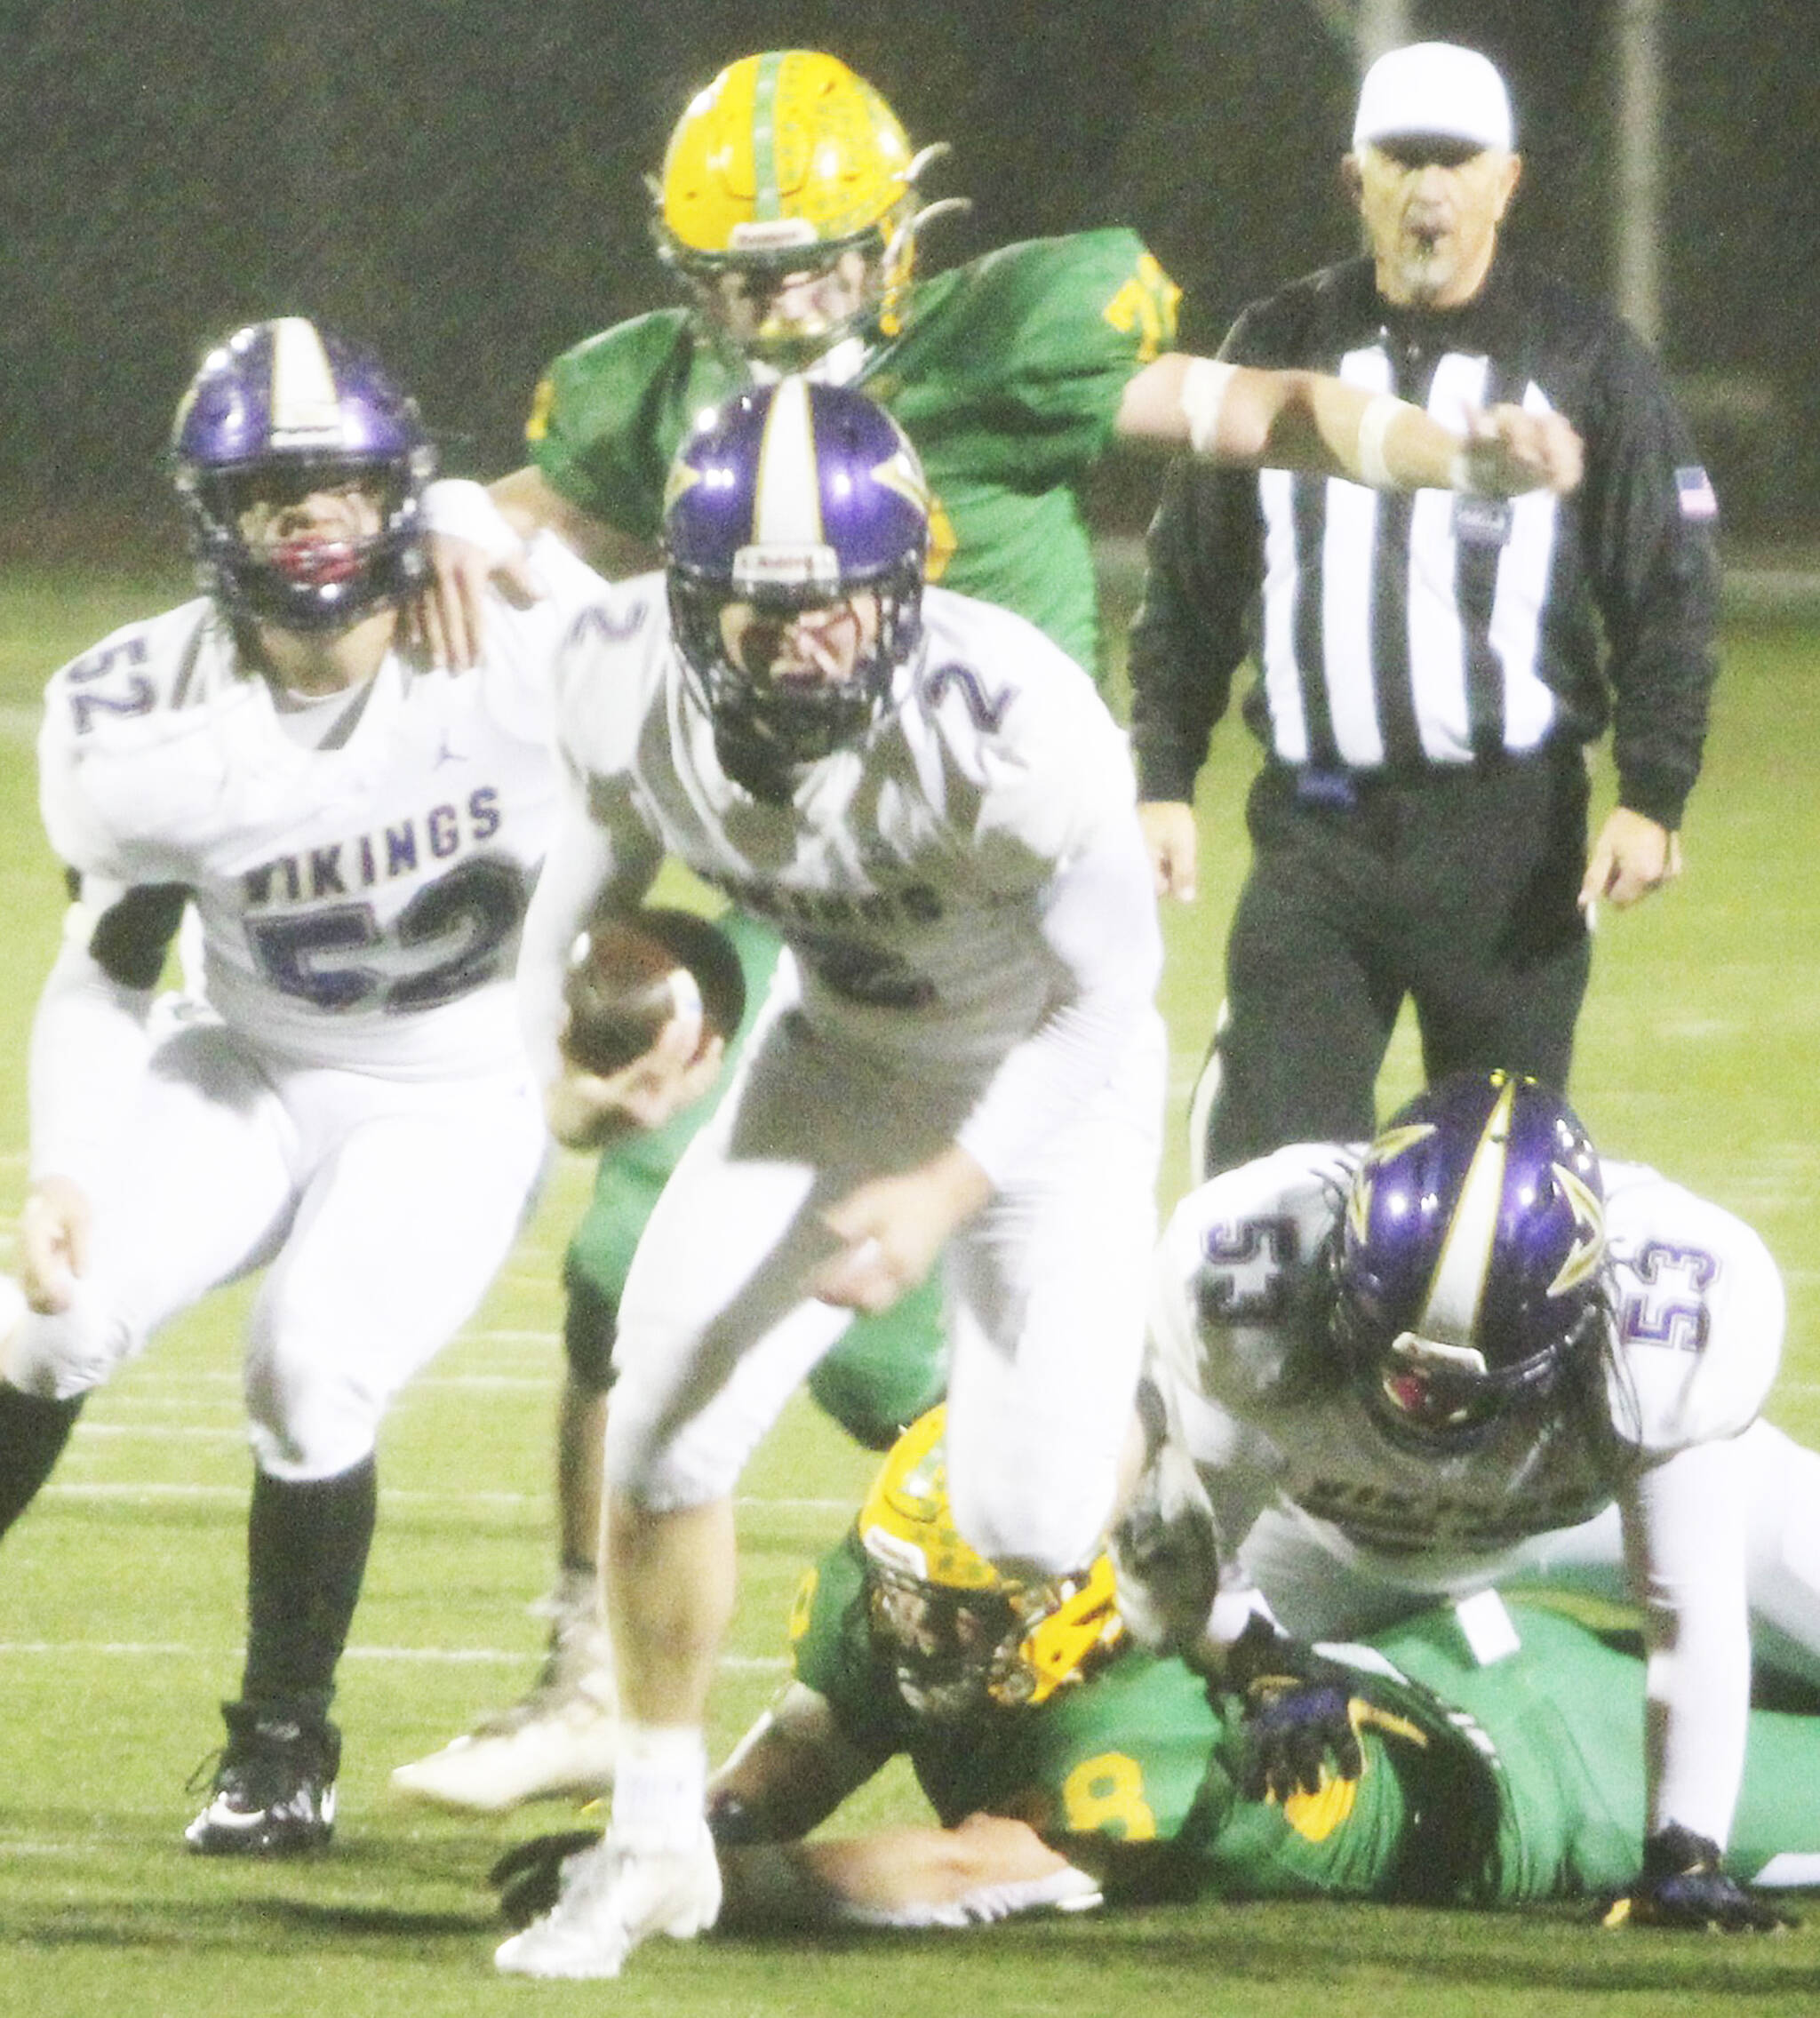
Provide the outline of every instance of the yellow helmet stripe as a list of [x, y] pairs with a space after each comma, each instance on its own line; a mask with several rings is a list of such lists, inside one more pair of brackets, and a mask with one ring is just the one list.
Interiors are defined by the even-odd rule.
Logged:
[[777, 142], [777, 103], [783, 67], [788, 59], [788, 52], [770, 52], [759, 57], [755, 78], [752, 126], [754, 183], [754, 218], [763, 221], [778, 219], [783, 216], [782, 195], [778, 184]]
[[1502, 1084], [1468, 1168], [1416, 1330], [1425, 1338], [1465, 1345], [1472, 1338], [1488, 1278], [1497, 1233], [1516, 1088], [1514, 1078], [1500, 1075]]

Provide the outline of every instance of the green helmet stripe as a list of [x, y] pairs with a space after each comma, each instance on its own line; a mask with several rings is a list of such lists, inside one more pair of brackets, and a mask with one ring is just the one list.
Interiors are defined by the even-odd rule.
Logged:
[[782, 217], [782, 202], [778, 187], [776, 142], [776, 100], [782, 68], [787, 53], [772, 52], [761, 57], [754, 84], [753, 140], [754, 182], [754, 218], [760, 220], [773, 220]]

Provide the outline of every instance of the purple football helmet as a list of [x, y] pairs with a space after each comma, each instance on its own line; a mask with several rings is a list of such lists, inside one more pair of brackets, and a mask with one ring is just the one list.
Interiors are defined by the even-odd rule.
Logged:
[[1608, 1340], [1603, 1192], [1599, 1161], [1584, 1127], [1564, 1101], [1532, 1080], [1498, 1072], [1449, 1076], [1401, 1109], [1371, 1145], [1348, 1190], [1333, 1252], [1334, 1336], [1373, 1416], [1396, 1440], [1428, 1449], [1461, 1448], [1485, 1435], [1514, 1408], [1539, 1418], [1604, 1360]]
[[[711, 416], [681, 450], [669, 475], [664, 522], [670, 608], [676, 641], [698, 694], [713, 721], [716, 752], [728, 775], [760, 798], [787, 800], [801, 770], [862, 738], [890, 702], [896, 674], [917, 648], [930, 505], [922, 467], [901, 428], [858, 391], [789, 379], [740, 393]], [[878, 598], [877, 634], [846, 676], [833, 682], [778, 680], [736, 664], [723, 639], [722, 612], [733, 603], [749, 603], [774, 618], [839, 603], [864, 590]]]
[[[174, 480], [187, 520], [200, 586], [237, 618], [266, 620], [296, 631], [330, 632], [412, 594], [428, 574], [419, 497], [435, 461], [413, 403], [397, 389], [371, 356], [301, 317], [285, 317], [244, 326], [208, 353], [178, 409], [170, 445]], [[371, 495], [379, 511], [379, 530], [366, 537], [251, 538], [245, 530], [248, 514], [261, 504], [280, 511], [310, 495], [357, 485]]]

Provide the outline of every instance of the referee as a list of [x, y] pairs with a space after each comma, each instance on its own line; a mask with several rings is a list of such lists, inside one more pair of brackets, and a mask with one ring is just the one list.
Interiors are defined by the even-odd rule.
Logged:
[[[1145, 591], [1131, 636], [1132, 724], [1143, 816], [1162, 893], [1194, 895], [1193, 784], [1242, 658], [1260, 671], [1242, 712], [1268, 754], [1247, 804], [1253, 858], [1227, 943], [1226, 998], [1190, 1121], [1203, 1176], [1295, 1140], [1366, 1141], [1375, 1134], [1374, 1084], [1404, 997], [1414, 998], [1430, 1081], [1457, 1069], [1509, 1067], [1565, 1089], [1597, 902], [1628, 905], [1680, 873], [1678, 826], [1700, 763], [1716, 662], [1715, 500], [1651, 355], [1619, 318], [1497, 253], [1497, 234], [1521, 172], [1504, 80], [1482, 54], [1433, 42], [1390, 52], [1366, 74], [1345, 171], [1369, 251], [1296, 283], [1242, 313], [1220, 353], [1235, 363], [1320, 370], [1422, 405], [1457, 427], [1474, 411], [1507, 401], [1564, 413], [1585, 441], [1585, 481], [1577, 494], [1492, 501], [1430, 491], [1393, 496], [1319, 477], [1177, 465], [1148, 534]], [[1611, 725], [1619, 800], [1588, 854], [1585, 746]]]

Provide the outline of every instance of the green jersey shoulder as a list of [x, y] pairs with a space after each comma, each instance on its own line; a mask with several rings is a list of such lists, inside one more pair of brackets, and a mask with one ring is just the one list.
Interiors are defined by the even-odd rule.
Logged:
[[[950, 587], [1009, 606], [1036, 623], [1089, 669], [1096, 669], [1098, 636], [1090, 552], [1077, 489], [1111, 438], [1126, 384], [1174, 340], [1177, 290], [1132, 232], [1113, 227], [1007, 246], [914, 286], [898, 317], [878, 331], [858, 382], [904, 425], [921, 454], [934, 493], [930, 575]], [[677, 308], [642, 315], [591, 338], [558, 358], [539, 387], [527, 431], [531, 455], [547, 480], [573, 505], [634, 537], [654, 543], [659, 531], [665, 471], [692, 419], [740, 384], [741, 366], [690, 310]]]

